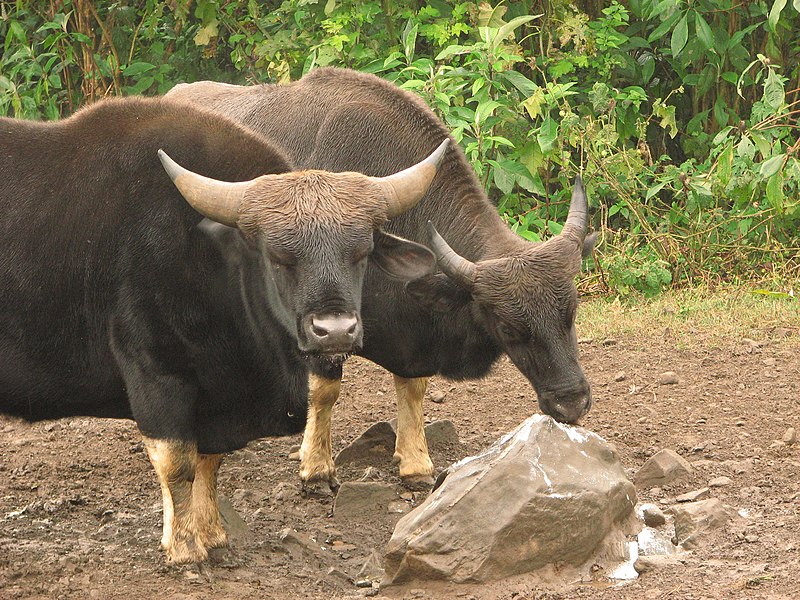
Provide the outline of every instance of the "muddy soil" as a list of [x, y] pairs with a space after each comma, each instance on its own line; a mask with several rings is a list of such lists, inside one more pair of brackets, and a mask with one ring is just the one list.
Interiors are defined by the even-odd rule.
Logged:
[[[696, 466], [690, 479], [662, 489], [639, 490], [640, 501], [670, 507], [677, 495], [702, 487], [715, 477], [728, 476], [732, 482], [710, 492], [741, 515], [684, 558], [683, 564], [647, 573], [623, 585], [608, 583], [600, 572], [592, 582], [575, 582], [552, 590], [529, 575], [487, 586], [416, 584], [408, 588], [358, 589], [352, 581], [373, 550], [382, 551], [400, 514], [380, 512], [344, 519], [332, 514], [332, 502], [301, 498], [296, 463], [288, 458], [301, 437], [261, 440], [230, 456], [221, 469], [221, 488], [251, 532], [201, 567], [167, 566], [159, 549], [161, 510], [159, 487], [132, 422], [79, 418], [30, 425], [0, 416], [0, 598], [242, 598], [355, 598], [370, 594], [393, 598], [521, 598], [680, 599], [723, 598], [794, 599], [800, 597], [800, 444], [777, 443], [791, 426], [800, 429], [800, 340], [797, 332], [782, 340], [765, 331], [759, 340], [730, 340], [718, 348], [695, 339], [691, 349], [682, 348], [667, 331], [653, 331], [637, 337], [581, 342], [582, 361], [594, 390], [596, 405], [582, 424], [615, 444], [631, 476], [655, 451], [671, 447]], [[438, 447], [432, 456], [439, 470], [464, 456], [478, 452], [537, 410], [530, 386], [508, 360], [501, 361], [486, 381], [457, 383], [434, 378], [428, 392], [446, 392], [443, 403], [425, 402], [429, 420], [448, 419], [455, 423], [461, 442]], [[334, 452], [344, 447], [370, 424], [394, 417], [392, 377], [371, 363], [354, 359], [347, 364], [345, 388], [334, 416]], [[421, 502], [425, 494], [404, 492], [391, 463], [376, 455], [375, 465], [340, 468], [341, 481], [374, 480], [395, 484], [409, 504]], [[675, 371], [678, 384], [658, 385], [661, 372]]]

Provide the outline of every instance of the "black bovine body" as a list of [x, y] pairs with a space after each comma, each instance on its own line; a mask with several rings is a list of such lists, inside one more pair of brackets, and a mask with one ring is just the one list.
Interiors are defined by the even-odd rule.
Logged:
[[287, 159], [259, 137], [210, 112], [164, 100], [128, 99], [102, 102], [58, 123], [41, 123], [0, 118], [0, 412], [32, 421], [78, 415], [134, 419], [146, 437], [196, 441], [200, 453], [221, 453], [239, 448], [255, 438], [299, 432], [304, 427], [308, 367], [296, 350], [296, 341], [280, 327], [264, 301], [263, 278], [246, 270], [258, 268], [258, 259], [237, 236], [233, 242], [241, 245], [243, 269], [231, 269], [213, 237], [197, 226], [203, 218], [186, 203], [158, 162], [159, 147], [192, 171], [224, 181], [240, 181], [289, 169]]
[[[176, 87], [171, 94], [223, 113], [277, 143], [299, 167], [341, 171], [354, 170], [379, 177], [416, 163], [450, 134], [421, 99], [373, 76], [346, 70], [325, 68], [316, 70], [293, 84], [248, 87], [195, 84]], [[400, 281], [393, 281], [372, 266], [367, 270], [362, 299], [364, 342], [360, 354], [400, 376], [410, 378], [440, 374], [455, 379], [482, 378], [505, 350], [476, 317], [477, 306], [469, 304], [470, 294], [440, 275], [426, 277], [424, 285], [442, 289], [451, 299], [463, 295], [463, 302], [449, 302], [439, 310], [418, 304]], [[386, 224], [386, 230], [408, 239], [429, 244], [428, 221], [432, 222], [442, 236], [458, 254], [474, 262], [516, 255], [533, 247], [510, 231], [486, 196], [464, 155], [453, 141], [425, 198], [410, 211]], [[530, 369], [520, 362], [543, 360], [536, 370], [560, 375], [552, 379], [580, 383], [588, 394], [588, 386], [577, 363], [574, 330], [565, 334], [566, 344], [542, 340], [539, 353], [527, 353], [518, 364], [530, 379]], [[575, 297], [572, 275], [556, 255], [551, 264], [542, 264], [542, 298], [528, 297], [529, 305], [553, 305], [552, 296]], [[548, 355], [566, 358], [557, 369], [550, 366]], [[553, 285], [548, 289], [550, 275], [560, 270], [567, 274], [553, 277]], [[545, 313], [530, 320], [551, 318]], [[562, 261], [574, 265], [575, 257]], [[488, 314], [483, 322], [495, 318]]]

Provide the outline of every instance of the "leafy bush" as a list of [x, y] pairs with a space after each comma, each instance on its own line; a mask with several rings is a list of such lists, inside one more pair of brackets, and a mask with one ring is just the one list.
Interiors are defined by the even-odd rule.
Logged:
[[601, 284], [621, 296], [639, 291], [649, 295], [678, 284], [768, 278], [779, 286], [800, 275], [800, 136], [800, 0], [740, 3], [718, 0], [633, 0], [624, 2], [512, 1], [496, 5], [442, 0], [415, 3], [300, 0], [232, 2], [217, 0], [149, 0], [129, 6], [115, 1], [62, 0], [42, 7], [37, 3], [3, 3], [0, 37], [4, 40], [0, 70], [0, 113], [29, 118], [56, 118], [70, 113], [81, 104], [108, 94], [159, 94], [178, 82], [207, 78], [237, 83], [291, 81], [317, 66], [336, 65], [372, 72], [422, 96], [441, 117], [464, 148], [488, 194], [514, 231], [533, 241], [558, 233], [567, 209], [572, 176], [582, 171], [605, 243], [600, 251]]

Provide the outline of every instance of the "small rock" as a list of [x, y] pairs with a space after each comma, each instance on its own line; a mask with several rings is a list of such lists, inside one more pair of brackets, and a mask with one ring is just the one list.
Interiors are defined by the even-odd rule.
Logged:
[[199, 583], [200, 578], [200, 574], [194, 571], [186, 571], [184, 574], [185, 579], [193, 583]]
[[583, 338], [579, 338], [578, 340], [578, 344], [590, 344], [594, 342], [593, 338], [589, 337], [585, 337]]
[[330, 567], [326, 572], [328, 576], [331, 576], [349, 583], [352, 582], [351, 578], [345, 573], [339, 569], [334, 567]]
[[731, 511], [716, 498], [709, 499], [680, 505], [673, 508], [675, 519], [675, 528], [677, 543], [688, 549], [695, 548], [701, 545], [704, 533], [723, 527], [731, 518]]
[[299, 450], [298, 451], [290, 452], [288, 455], [288, 459], [294, 461], [300, 461], [301, 459], [300, 453]]
[[724, 476], [720, 476], [713, 479], [708, 482], [708, 487], [722, 487], [730, 485], [733, 481], [728, 477]]
[[795, 428], [789, 427], [785, 432], [782, 438], [782, 440], [785, 444], [790, 445], [794, 444], [797, 440], [797, 434]]
[[437, 391], [432, 392], [430, 396], [430, 400], [435, 403], [443, 403], [446, 396], [446, 392], [439, 390], [435, 390]]
[[367, 429], [355, 440], [339, 452], [335, 458], [335, 465], [340, 466], [351, 463], [361, 463], [374, 464], [381, 454], [388, 460], [393, 455], [396, 439], [396, 434], [393, 426], [390, 422], [382, 421], [374, 424]]
[[659, 385], [673, 385], [679, 382], [678, 376], [675, 372], [671, 371], [667, 371], [660, 374], [659, 379]]
[[676, 497], [676, 501], [680, 503], [693, 502], [704, 499], [709, 496], [710, 491], [708, 487], [698, 489], [680, 495]]
[[359, 588], [371, 588], [372, 586], [372, 581], [364, 579], [360, 580], [355, 581], [355, 586]]
[[611, 338], [607, 338], [601, 342], [602, 347], [607, 347], [617, 345], [618, 341], [615, 339]]
[[749, 534], [745, 535], [745, 541], [749, 543], [757, 543], [760, 539], [758, 535], [754, 534]]
[[668, 521], [666, 515], [665, 517], [663, 511], [654, 504], [643, 504], [639, 509], [644, 520], [644, 524], [650, 527], [659, 527]]
[[390, 502], [387, 508], [387, 512], [393, 514], [404, 514], [410, 511], [411, 507], [409, 503], [403, 500], [395, 500]]
[[372, 582], [379, 582], [384, 574], [384, 570], [382, 566], [382, 557], [374, 547], [369, 556], [361, 568], [356, 577], [357, 580], [364, 580]]
[[614, 377], [614, 381], [617, 382], [621, 382], [625, 380], [626, 379], [626, 375], [624, 371], [619, 371]]
[[639, 556], [634, 564], [634, 568], [638, 574], [660, 570], [667, 567], [672, 567], [682, 564], [676, 555], [647, 555], [645, 556]]
[[663, 512], [654, 504], [646, 504], [641, 506], [640, 510], [646, 526], [651, 527], [658, 527], [666, 523], [666, 518]]
[[383, 515], [387, 514], [387, 508], [390, 502], [397, 500], [397, 495], [392, 485], [375, 482], [344, 482], [340, 488], [334, 502], [334, 514], [336, 518], [357, 518], [362, 519], [369, 514]]
[[671, 449], [665, 449], [660, 451], [647, 460], [637, 473], [634, 479], [637, 486], [641, 488], [667, 484], [675, 481], [692, 473], [693, 469], [690, 463]]
[[437, 420], [425, 426], [424, 431], [429, 448], [432, 449], [448, 446], [454, 446], [459, 444], [459, 437], [456, 428], [452, 421], [448, 420]]
[[775, 440], [770, 444], [769, 449], [775, 450], [783, 448], [786, 446], [786, 443], [781, 440]]
[[776, 360], [777, 359], [769, 357], [771, 358], [766, 358], [762, 361], [765, 366], [770, 367], [774, 367], [776, 364]]
[[230, 501], [222, 495], [218, 495], [218, 504], [223, 526], [228, 536], [230, 541], [235, 542], [251, 540], [252, 532], [246, 523], [236, 511]]

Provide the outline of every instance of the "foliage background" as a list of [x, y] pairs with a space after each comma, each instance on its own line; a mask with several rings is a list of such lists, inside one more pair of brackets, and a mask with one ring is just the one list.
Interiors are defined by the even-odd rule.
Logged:
[[161, 94], [178, 82], [208, 79], [238, 83], [269, 83], [293, 81], [316, 66], [338, 65], [375, 73], [423, 96], [462, 144], [486, 190], [512, 228], [531, 241], [559, 232], [566, 212], [571, 177], [582, 171], [604, 240], [596, 270], [581, 285], [623, 296], [634, 293], [652, 295], [669, 286], [747, 282], [767, 294], [788, 296], [800, 273], [800, 0], [725, 2], [716, 0], [510, 1], [499, 4], [432, 0], [426, 2], [306, 0], [262, 1], [190, 0], [0, 1], [0, 116], [54, 120], [106, 95]]

